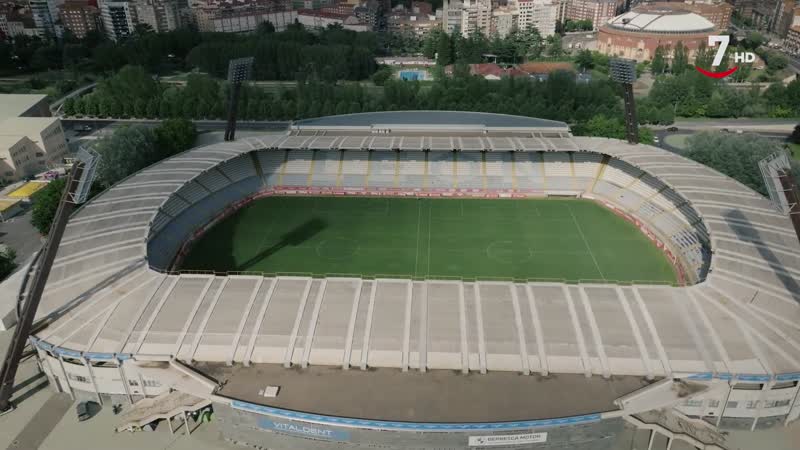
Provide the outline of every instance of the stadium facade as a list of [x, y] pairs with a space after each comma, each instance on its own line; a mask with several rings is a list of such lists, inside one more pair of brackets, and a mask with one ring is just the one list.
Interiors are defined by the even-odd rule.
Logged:
[[[274, 448], [311, 448], [381, 446], [388, 448], [446, 448], [536, 442], [543, 448], [613, 448], [624, 421], [642, 423], [652, 410], [670, 411], [697, 426], [757, 428], [790, 422], [799, 416], [798, 385], [800, 378], [800, 249], [789, 220], [747, 187], [704, 166], [658, 148], [602, 138], [573, 137], [564, 123], [504, 115], [455, 112], [386, 112], [297, 121], [288, 132], [195, 148], [135, 173], [87, 203], [70, 219], [38, 312], [41, 325], [32, 340], [53, 387], [77, 397], [135, 403], [140, 423], [212, 403], [226, 438], [251, 445]], [[378, 279], [242, 273], [214, 274], [178, 272], [175, 265], [191, 240], [218, 221], [254, 199], [273, 195], [336, 195], [509, 198], [572, 196], [595, 200], [635, 224], [663, 250], [683, 276], [681, 286], [514, 281]]]
[[716, 28], [714, 24], [699, 14], [681, 9], [682, 4], [660, 4], [654, 5], [646, 5], [616, 17], [600, 27], [597, 41], [598, 51], [607, 55], [622, 57], [639, 61], [652, 60], [658, 47], [665, 48], [667, 60], [673, 57], [673, 51], [679, 42], [685, 47], [689, 62], [693, 62], [699, 49], [707, 46], [709, 36], [726, 32]]

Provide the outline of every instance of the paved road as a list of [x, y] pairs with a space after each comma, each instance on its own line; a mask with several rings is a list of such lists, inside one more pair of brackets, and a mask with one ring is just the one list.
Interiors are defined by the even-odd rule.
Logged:
[[792, 132], [795, 126], [800, 123], [800, 119], [755, 119], [751, 118], [731, 119], [701, 119], [695, 120], [678, 118], [673, 125], [665, 126], [652, 126], [651, 128], [659, 131], [664, 130], [669, 127], [677, 127], [681, 131], [711, 131], [727, 129], [733, 132], [737, 130], [742, 130], [746, 132], [758, 132], [780, 134], [784, 133], [788, 135]]
[[7, 245], [16, 251], [17, 255], [16, 261], [20, 267], [31, 258], [33, 254], [41, 248], [42, 244], [41, 237], [37, 230], [30, 224], [31, 213], [29, 209], [26, 213], [15, 217], [5, 222], [0, 223], [0, 243]]

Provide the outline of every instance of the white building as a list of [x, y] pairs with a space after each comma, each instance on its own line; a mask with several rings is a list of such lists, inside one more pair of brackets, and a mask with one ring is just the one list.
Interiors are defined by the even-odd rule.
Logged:
[[517, 3], [519, 10], [519, 14], [518, 25], [520, 30], [525, 30], [531, 27], [535, 27], [540, 33], [544, 37], [555, 35], [556, 24], [558, 20], [559, 8], [558, 0], [519, 0]]
[[127, 1], [105, 0], [100, 0], [99, 5], [101, 12], [101, 17], [106, 34], [108, 38], [115, 41], [122, 38], [133, 34], [135, 25], [137, 23], [136, 10], [133, 4]]
[[492, 11], [492, 19], [490, 32], [492, 36], [496, 35], [502, 38], [506, 37], [514, 29], [518, 27], [519, 10], [512, 6], [506, 6], [504, 7], [498, 7]]
[[460, 32], [462, 21], [463, 5], [461, 1], [456, 0], [452, 1], [444, 0], [443, 5], [441, 18], [444, 31], [449, 34]]
[[274, 26], [277, 31], [282, 31], [298, 17], [297, 11], [292, 10], [273, 12], [241, 10], [241, 11], [226, 12], [221, 14], [215, 14], [211, 12], [211, 17], [206, 21], [208, 28], [204, 29], [200, 25], [201, 22], [198, 19], [198, 26], [202, 31], [225, 32], [231, 32], [238, 33], [255, 31], [260, 24], [265, 22], [269, 22]]
[[58, 15], [58, 8], [55, 0], [29, 0], [29, 4], [34, 22], [37, 32], [40, 37], [53, 36], [51, 37], [60, 36], [62, 30], [60, 26], [56, 26]]
[[44, 95], [1, 95], [0, 100], [0, 184], [7, 184], [49, 169], [61, 164], [67, 152], [67, 145], [59, 119], [55, 117], [42, 117], [42, 115], [49, 114]]
[[165, 32], [173, 30], [180, 26], [180, 16], [177, 0], [136, 0], [135, 6], [137, 23], [148, 24], [155, 32]]
[[465, 38], [474, 32], [480, 32], [489, 37], [491, 31], [492, 7], [492, 0], [464, 0], [462, 4], [461, 24], [460, 31]]
[[297, 15], [297, 21], [306, 27], [312, 29], [319, 29], [328, 27], [330, 25], [340, 25], [345, 29], [355, 31], [369, 31], [369, 26], [353, 15], [330, 13], [314, 10], [301, 10]]

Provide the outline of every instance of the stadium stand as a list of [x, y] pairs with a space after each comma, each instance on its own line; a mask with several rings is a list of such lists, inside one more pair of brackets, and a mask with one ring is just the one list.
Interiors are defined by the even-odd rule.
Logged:
[[[602, 410], [627, 414], [674, 405], [656, 400], [689, 384], [699, 389], [690, 399], [703, 401], [677, 407], [687, 414], [756, 423], [765, 416], [790, 421], [800, 415], [800, 407], [783, 401], [797, 397], [798, 385], [773, 390], [779, 383], [800, 381], [800, 333], [796, 325], [800, 312], [800, 248], [788, 219], [743, 185], [661, 149], [609, 139], [570, 137], [565, 124], [516, 120], [514, 129], [497, 128], [508, 116], [455, 115], [466, 123], [450, 129], [453, 117], [434, 127], [416, 112], [400, 131], [378, 134], [372, 129], [324, 122], [296, 123], [291, 133], [319, 133], [314, 135], [269, 135], [190, 150], [137, 173], [86, 203], [70, 220], [37, 315], [48, 320], [33, 338], [46, 371], [63, 390], [130, 396], [157, 396], [171, 389], [200, 391], [175, 364], [175, 358], [191, 363], [235, 363], [234, 372], [256, 363], [298, 368], [298, 375], [310, 366], [374, 369], [374, 377], [390, 376], [380, 368], [411, 370], [448, 369], [448, 374], [506, 372], [586, 375], [587, 383], [633, 377], [657, 381]], [[687, 270], [684, 286], [377, 279], [235, 274], [175, 273], [173, 263], [191, 238], [254, 197], [309, 192], [338, 194], [537, 196], [570, 194], [595, 199], [632, 222]], [[754, 408], [727, 408], [726, 399], [759, 401], [767, 396], [779, 406], [752, 403]], [[398, 430], [402, 428], [385, 422], [328, 426]], [[337, 133], [322, 149], [307, 147], [327, 133]], [[732, 388], [735, 383], [758, 385], [755, 393]], [[324, 423], [321, 418], [293, 417], [299, 423]], [[274, 415], [293, 408], [285, 405], [260, 414]], [[400, 145], [400, 152], [367, 149]], [[536, 425], [518, 424], [508, 429], [533, 429]], [[403, 114], [386, 112], [397, 121]], [[460, 146], [475, 151], [452, 152]], [[477, 422], [498, 422], [484, 416]]]

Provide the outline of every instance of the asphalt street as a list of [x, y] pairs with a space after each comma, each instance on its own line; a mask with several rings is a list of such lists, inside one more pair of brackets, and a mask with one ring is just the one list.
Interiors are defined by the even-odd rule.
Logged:
[[17, 254], [16, 262], [20, 267], [31, 258], [42, 246], [42, 237], [30, 222], [31, 212], [29, 210], [23, 214], [10, 219], [4, 222], [0, 222], [0, 244], [4, 244], [15, 250]]

